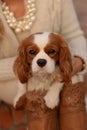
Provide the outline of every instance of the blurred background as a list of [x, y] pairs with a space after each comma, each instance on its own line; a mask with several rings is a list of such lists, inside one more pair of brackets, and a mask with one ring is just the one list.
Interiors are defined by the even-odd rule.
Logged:
[[87, 39], [87, 0], [73, 0], [74, 2], [75, 7], [78, 17], [78, 18], [80, 22], [81, 27], [83, 30], [86, 37]]
[[[0, 130], [28, 130], [26, 129], [27, 123], [27, 112], [23, 111], [17, 111], [12, 108], [12, 106], [10, 106], [2, 102], [0, 105]], [[73, 0], [77, 14], [78, 18], [80, 22], [81, 27], [84, 32], [85, 37], [87, 38], [87, 0]], [[85, 76], [86, 85], [87, 87], [87, 73]]]

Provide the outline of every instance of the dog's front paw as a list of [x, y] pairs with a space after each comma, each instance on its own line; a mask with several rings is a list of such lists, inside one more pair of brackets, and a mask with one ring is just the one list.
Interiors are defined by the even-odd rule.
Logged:
[[53, 109], [57, 106], [58, 106], [59, 100], [59, 99], [58, 95], [53, 95], [55, 94], [51, 95], [50, 91], [48, 94], [47, 92], [47, 94], [44, 98], [46, 105], [48, 108]]

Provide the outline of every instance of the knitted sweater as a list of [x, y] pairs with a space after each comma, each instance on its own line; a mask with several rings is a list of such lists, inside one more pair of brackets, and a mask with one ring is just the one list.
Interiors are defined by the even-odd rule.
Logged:
[[[11, 103], [13, 102], [14, 95], [16, 94], [16, 78], [13, 72], [13, 65], [15, 58], [15, 57], [17, 54], [17, 49], [21, 41], [22, 40], [28, 36], [33, 33], [40, 32], [52, 32], [61, 33], [67, 42], [68, 44], [72, 55], [79, 56], [84, 59], [85, 63], [87, 62], [87, 46], [86, 39], [84, 38], [82, 30], [80, 28], [76, 14], [74, 8], [72, 0], [36, 0], [36, 19], [32, 26], [31, 30], [18, 34], [16, 34], [11, 30], [7, 24], [4, 16], [2, 12], [1, 1], [1, 0], [0, 1], [0, 20], [2, 21], [4, 28], [5, 33], [2, 39], [4, 39], [2, 40], [0, 40], [0, 98], [5, 101]], [[9, 91], [5, 92], [5, 90], [4, 86], [6, 86]], [[4, 42], [2, 41], [4, 40]]]

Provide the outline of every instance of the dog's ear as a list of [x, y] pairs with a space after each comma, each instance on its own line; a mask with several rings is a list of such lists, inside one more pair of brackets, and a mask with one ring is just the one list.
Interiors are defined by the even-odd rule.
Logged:
[[61, 41], [60, 44], [59, 57], [59, 63], [61, 72], [63, 79], [64, 82], [68, 82], [71, 81], [72, 65], [72, 61], [70, 52], [66, 42], [61, 38], [63, 37], [60, 37]]
[[17, 59], [16, 59], [13, 67], [14, 69], [15, 74], [17, 75], [21, 83], [26, 83], [28, 81], [30, 74], [30, 66], [27, 62], [27, 55], [26, 57], [27, 53], [26, 55], [26, 49], [24, 44], [24, 40], [21, 45], [18, 49], [18, 55]]

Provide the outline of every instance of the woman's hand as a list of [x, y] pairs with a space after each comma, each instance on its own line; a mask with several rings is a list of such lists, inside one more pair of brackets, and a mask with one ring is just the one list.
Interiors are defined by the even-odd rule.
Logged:
[[73, 57], [72, 59], [72, 63], [73, 69], [72, 76], [79, 72], [83, 69], [83, 60], [79, 57]]

